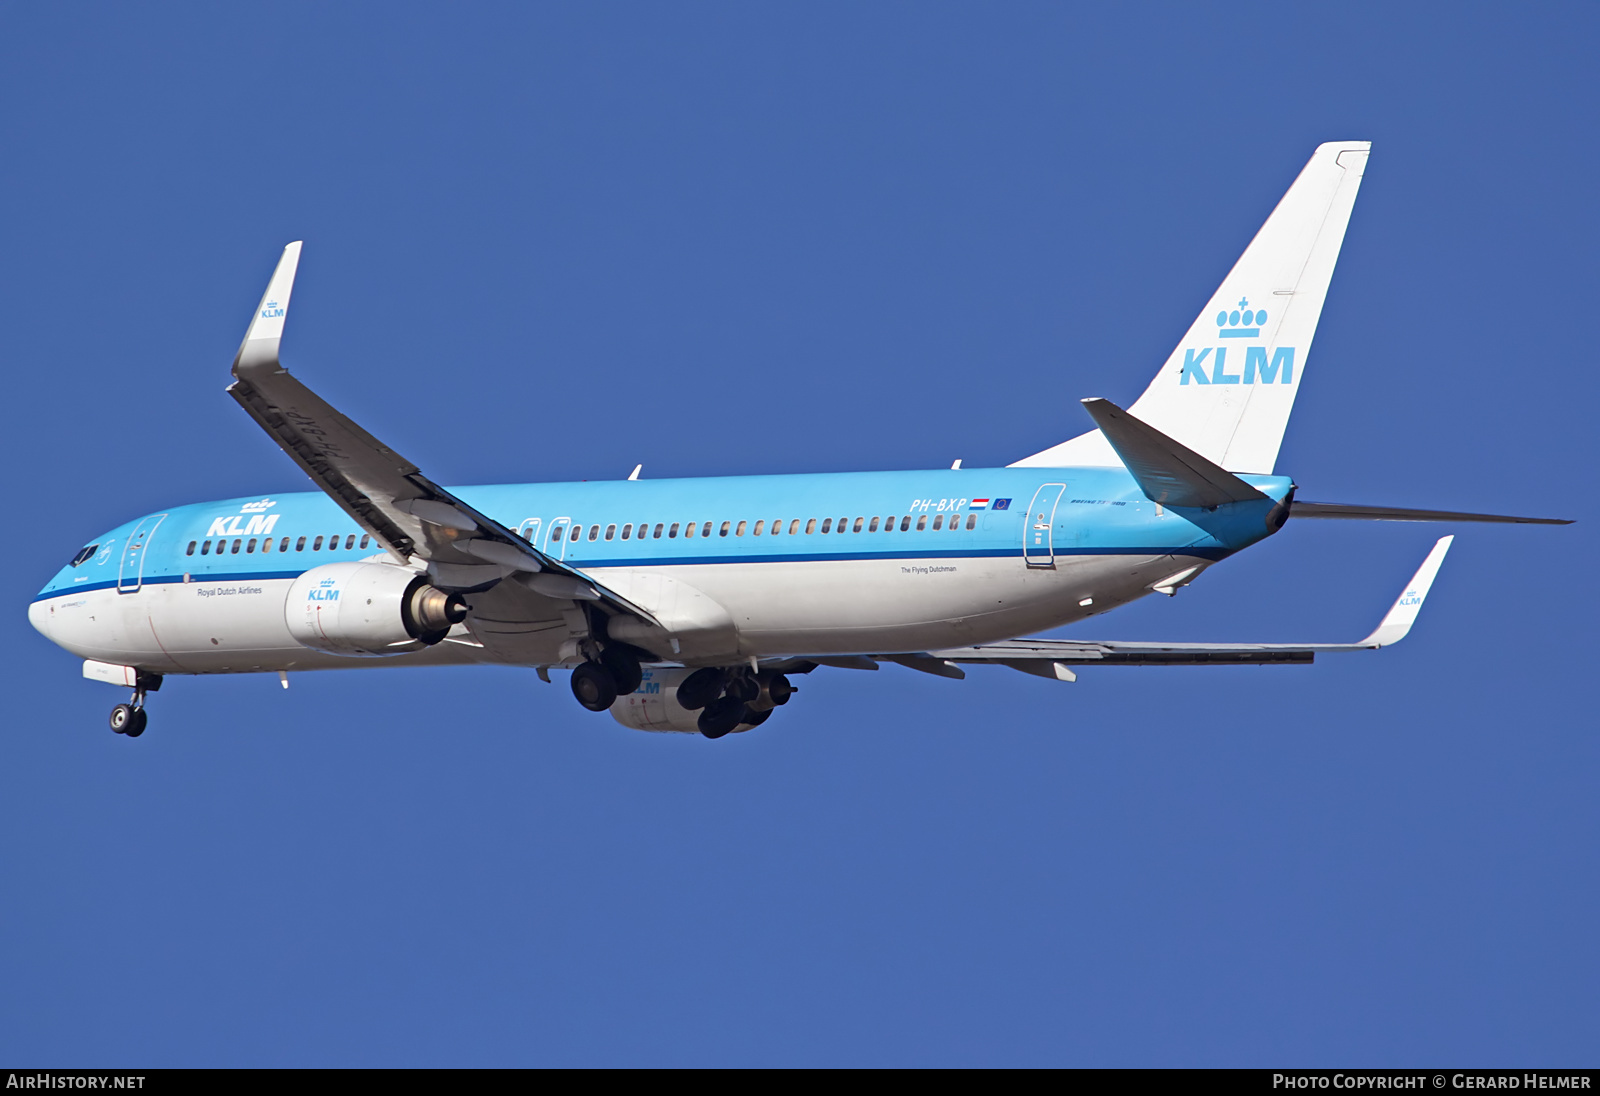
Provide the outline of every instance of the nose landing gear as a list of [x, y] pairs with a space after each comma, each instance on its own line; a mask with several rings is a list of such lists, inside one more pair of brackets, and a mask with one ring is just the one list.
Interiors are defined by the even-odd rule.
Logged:
[[144, 733], [148, 720], [144, 705], [147, 691], [159, 691], [163, 675], [139, 672], [130, 702], [116, 705], [110, 713], [109, 724], [113, 732], [135, 739]]

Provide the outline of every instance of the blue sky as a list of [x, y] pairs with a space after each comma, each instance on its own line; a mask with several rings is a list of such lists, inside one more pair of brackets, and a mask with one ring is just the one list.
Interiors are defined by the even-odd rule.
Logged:
[[[4, 539], [11, 713], [0, 749], [0, 1059], [42, 1065], [998, 1065], [1593, 1065], [1600, 1021], [1593, 669], [1594, 380], [1596, 9], [1590, 5], [1037, 5], [869, 4], [11, 6], [0, 17], [0, 228], [13, 534]], [[307, 240], [284, 357], [297, 374], [444, 483], [752, 473], [1000, 465], [1086, 429], [1079, 397], [1135, 398], [1319, 141], [1370, 138], [1375, 148], [1279, 464], [1308, 499], [1572, 516], [1564, 530], [1300, 522], [1170, 600], [1142, 602], [1067, 634], [1131, 639], [1346, 640], [1366, 634], [1438, 534], [1461, 533], [1417, 628], [1400, 648], [1301, 667], [1084, 671], [1070, 687], [995, 668], [954, 683], [901, 670], [813, 673], [794, 703], [757, 732], [717, 741], [627, 732], [527, 670], [407, 671], [168, 681], [137, 743], [104, 729], [114, 694], [26, 626], [26, 601], [82, 542], [115, 523], [177, 502], [302, 488], [306, 480], [221, 390], [245, 322], [285, 241]]]

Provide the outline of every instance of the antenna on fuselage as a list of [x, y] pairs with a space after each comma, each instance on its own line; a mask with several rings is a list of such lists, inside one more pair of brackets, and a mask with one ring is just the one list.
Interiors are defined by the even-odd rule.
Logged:
[[637, 464], [627, 478], [630, 481], [634, 481], [638, 480], [642, 469], [642, 462], [641, 464]]

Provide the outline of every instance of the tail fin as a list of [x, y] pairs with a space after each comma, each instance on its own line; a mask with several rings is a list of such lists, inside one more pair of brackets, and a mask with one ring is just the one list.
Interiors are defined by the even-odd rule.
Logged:
[[[1231, 472], [1272, 473], [1368, 156], [1370, 142], [1337, 142], [1320, 145], [1144, 394], [1127, 411], [1142, 421]], [[1013, 463], [1017, 466], [1118, 466], [1122, 462], [1098, 429]]]

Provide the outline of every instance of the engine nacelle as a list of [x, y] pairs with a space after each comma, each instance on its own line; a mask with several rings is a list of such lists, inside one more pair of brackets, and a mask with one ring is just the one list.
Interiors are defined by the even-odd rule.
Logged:
[[408, 653], [441, 641], [453, 625], [465, 619], [468, 608], [459, 594], [449, 594], [430, 585], [424, 575], [393, 564], [378, 562], [349, 562], [323, 565], [304, 572], [290, 587], [284, 608], [288, 630], [298, 643], [319, 651], [346, 656], [381, 656]]
[[677, 688], [693, 670], [644, 667], [642, 683], [634, 693], [618, 697], [609, 711], [620, 724], [633, 729], [657, 732], [698, 733], [699, 712], [686, 710], [677, 701]]

